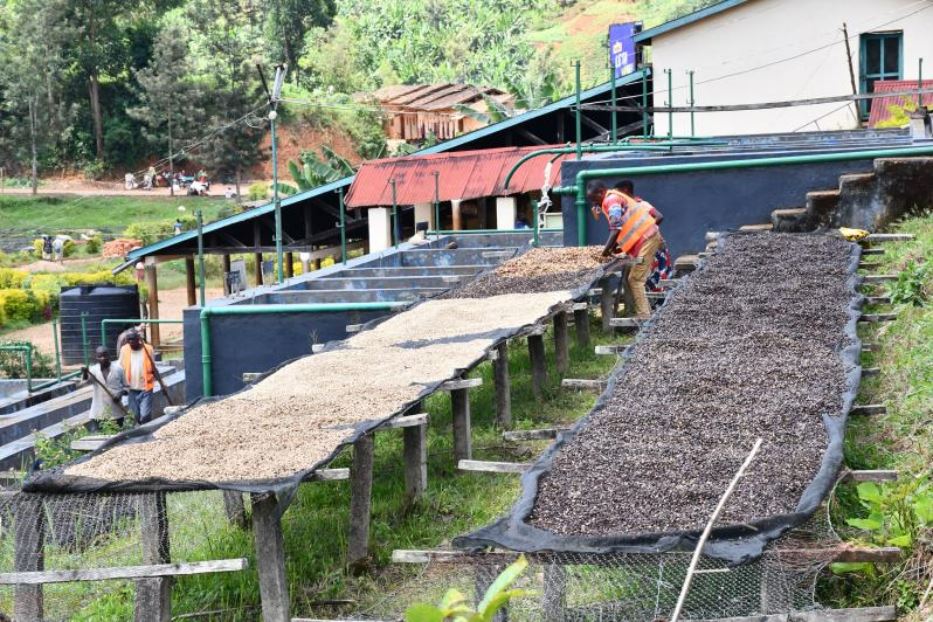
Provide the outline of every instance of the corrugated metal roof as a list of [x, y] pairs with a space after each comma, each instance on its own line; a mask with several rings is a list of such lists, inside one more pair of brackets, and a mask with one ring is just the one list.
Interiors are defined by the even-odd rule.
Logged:
[[451, 108], [457, 104], [470, 102], [479, 98], [483, 93], [491, 95], [501, 95], [505, 94], [502, 90], [491, 87], [476, 87], [471, 85], [451, 83], [416, 85], [399, 85], [384, 87], [375, 92], [374, 95], [381, 105], [388, 107], [396, 107], [426, 110], [437, 110], [447, 108]]
[[[869, 122], [869, 128], [875, 128], [881, 122], [889, 118], [894, 112], [889, 108], [893, 105], [902, 106], [909, 103], [916, 105], [917, 96], [889, 96], [872, 99]], [[888, 80], [874, 82], [874, 92], [879, 93], [891, 93], [907, 91], [917, 88], [918, 80]], [[922, 93], [922, 102], [924, 106], [933, 106], [933, 93]], [[933, 88], [933, 80], [923, 80], [922, 88]]]
[[750, 0], [724, 0], [720, 2], [669, 21], [660, 25], [637, 34], [633, 38], [636, 43], [651, 44], [653, 37], [661, 35], [672, 31], [735, 7], [744, 4]]
[[[434, 201], [434, 173], [438, 172], [439, 200], [444, 201], [516, 194], [540, 189], [544, 182], [545, 167], [553, 155], [543, 155], [527, 161], [512, 178], [508, 190], [504, 188], [505, 177], [518, 160], [529, 153], [545, 147], [511, 147], [384, 159], [366, 162], [361, 166], [346, 198], [347, 208], [393, 205], [391, 179], [396, 180], [396, 201], [399, 206]], [[550, 185], [557, 185], [560, 179], [560, 161], [574, 155], [568, 154], [559, 157], [551, 167]]]

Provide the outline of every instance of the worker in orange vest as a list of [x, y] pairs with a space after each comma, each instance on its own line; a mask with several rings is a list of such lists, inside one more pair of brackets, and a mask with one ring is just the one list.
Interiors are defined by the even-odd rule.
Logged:
[[594, 217], [598, 218], [601, 212], [609, 220], [610, 234], [603, 252], [604, 257], [614, 253], [641, 259], [641, 263], [631, 266], [627, 282], [634, 301], [634, 316], [646, 320], [650, 315], [650, 306], [647, 299], [645, 285], [650, 274], [652, 260], [663, 243], [658, 226], [663, 219], [663, 215], [648, 202], [634, 198], [634, 184], [626, 179], [608, 191], [603, 184], [596, 184], [589, 192]]
[[137, 331], [133, 330], [127, 334], [127, 342], [121, 349], [119, 355], [120, 366], [123, 370], [126, 387], [128, 388], [128, 405], [130, 410], [136, 418], [137, 424], [141, 425], [151, 421], [153, 392], [157, 372], [154, 361], [152, 347], [144, 342]]

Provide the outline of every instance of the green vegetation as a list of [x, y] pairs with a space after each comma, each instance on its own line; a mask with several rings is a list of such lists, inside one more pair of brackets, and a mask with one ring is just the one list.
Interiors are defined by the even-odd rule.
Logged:
[[163, 197], [108, 196], [104, 197], [55, 197], [51, 196], [33, 197], [17, 195], [0, 196], [0, 229], [5, 237], [73, 232], [93, 230], [119, 235], [132, 223], [172, 222], [180, 216], [178, 206], [185, 205], [189, 215], [197, 208], [203, 209], [206, 223], [217, 219], [223, 209], [231, 210], [232, 202], [221, 199], [177, 197], [173, 198]]
[[[832, 512], [834, 525], [848, 538], [872, 544], [902, 546], [906, 560], [891, 567], [880, 568], [862, 564], [834, 564], [836, 574], [822, 581], [820, 597], [824, 603], [842, 606], [874, 605], [885, 602], [898, 605], [903, 611], [915, 608], [929, 580], [929, 544], [933, 535], [933, 490], [930, 467], [933, 462], [933, 427], [929, 418], [933, 408], [933, 306], [929, 301], [933, 286], [933, 272], [927, 268], [933, 253], [933, 214], [906, 219], [892, 230], [915, 234], [915, 241], [881, 245], [886, 252], [878, 257], [881, 266], [876, 273], [902, 273], [898, 280], [887, 289], [877, 288], [877, 294], [886, 293], [893, 298], [898, 317], [895, 322], [860, 329], [863, 341], [877, 343], [881, 351], [863, 355], [863, 365], [881, 367], [880, 377], [862, 379], [858, 403], [883, 403], [887, 409], [886, 416], [850, 418], [845, 449], [847, 467], [854, 469], [897, 469], [902, 475], [897, 483], [840, 485]], [[881, 307], [870, 311], [887, 311]]]
[[[489, 522], [506, 511], [518, 496], [519, 479], [513, 475], [458, 472], [452, 454], [450, 399], [445, 393], [426, 399], [424, 411], [430, 414], [428, 457], [429, 485], [425, 497], [414, 505], [405, 499], [401, 431], [376, 434], [375, 449], [371, 545], [373, 554], [371, 572], [355, 576], [345, 565], [347, 527], [349, 523], [349, 489], [345, 482], [326, 482], [301, 485], [283, 520], [293, 614], [338, 618], [343, 611], [321, 601], [352, 598], [351, 611], [377, 605], [403, 612], [412, 602], [404, 582], [417, 579], [418, 569], [389, 566], [392, 549], [434, 547], [452, 537]], [[219, 506], [207, 503], [212, 493], [169, 494], [173, 557], [192, 561], [233, 557], [253, 557], [252, 533], [229, 526]], [[515, 427], [528, 429], [570, 423], [590, 410], [595, 400], [594, 394], [561, 390], [554, 368], [549, 369], [549, 382], [543, 402], [532, 398], [528, 350], [515, 342], [509, 357]], [[259, 598], [255, 564], [246, 572], [179, 578], [173, 590], [173, 612], [179, 613], [225, 609], [224, 620], [255, 620]], [[494, 424], [495, 403], [491, 364], [483, 363], [472, 375], [484, 378], [482, 387], [471, 390], [474, 454], [479, 459], [515, 461], [528, 459], [546, 446], [546, 442], [517, 445], [504, 443]], [[120, 590], [93, 601], [74, 615], [74, 620], [125, 619], [132, 617], [132, 590]], [[585, 350], [572, 346], [569, 377], [603, 377], [615, 363], [614, 358], [594, 356], [592, 347]], [[443, 591], [456, 584], [455, 576], [439, 580], [444, 587], [430, 602], [440, 601]], [[600, 336], [594, 324], [594, 343], [618, 342], [616, 337]], [[349, 466], [349, 456], [343, 455], [333, 466]], [[548, 340], [549, 360], [553, 362], [552, 341]]]

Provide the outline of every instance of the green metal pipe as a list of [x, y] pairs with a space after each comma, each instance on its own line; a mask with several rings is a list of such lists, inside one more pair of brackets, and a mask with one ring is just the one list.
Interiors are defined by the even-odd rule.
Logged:
[[62, 368], [61, 355], [58, 331], [58, 324], [57, 320], [53, 319], [52, 324], [53, 339], [55, 355], [56, 372], [58, 380], [61, 380], [62, 376]]
[[35, 392], [55, 385], [70, 379], [79, 377], [82, 371], [78, 370], [63, 375], [57, 379], [44, 382], [33, 386], [32, 391]]
[[616, 83], [616, 69], [610, 57], [610, 69], [611, 99], [611, 141], [614, 145], [618, 139], [617, 115], [616, 106], [617, 102]]
[[933, 146], [923, 146], [841, 152], [837, 153], [785, 156], [739, 160], [678, 164], [661, 164], [652, 166], [619, 168], [581, 171], [576, 175], [576, 203], [578, 232], [578, 246], [586, 245], [586, 186], [588, 180], [609, 177], [629, 177], [649, 175], [758, 168], [803, 164], [814, 164], [889, 157], [933, 156]]
[[581, 64], [578, 59], [575, 63], [575, 98], [576, 102], [575, 117], [576, 147], [576, 160], [582, 159], [582, 121], [581, 98]]
[[[672, 90], [672, 69], [668, 68], [663, 71], [667, 74], [668, 88], [668, 98], [667, 105], [670, 109], [673, 107]], [[668, 111], [668, 141], [673, 137], [673, 111]]]
[[204, 307], [200, 313], [200, 325], [202, 356], [202, 394], [206, 397], [213, 395], [210, 318], [214, 316], [242, 316], [303, 313], [319, 313], [353, 311], [384, 311], [406, 306], [408, 302], [361, 302], [357, 303], [323, 303], [242, 305], [219, 307]]
[[643, 68], [642, 73], [642, 127], [643, 129], [642, 134], [643, 138], [649, 138], [649, 119], [647, 111], [648, 103], [647, 70], [646, 72]]
[[338, 187], [339, 222], [338, 227], [340, 231], [341, 253], [342, 262], [345, 266], [347, 262], [347, 247], [346, 224], [346, 220], [345, 207], [343, 193], [343, 187]]
[[[689, 78], [689, 91], [690, 105], [692, 108], [695, 104], [694, 89], [694, 71], [692, 70], [687, 71]], [[695, 112], [691, 110], [690, 117], [691, 136], [695, 136]]]
[[924, 58], [920, 57], [918, 63], [918, 86], [917, 103], [917, 107], [918, 111], [923, 109], [922, 97], [923, 97], [922, 91], [923, 87], [922, 80], [923, 82], [923, 59]]
[[[429, 231], [428, 233], [433, 235], [436, 234], [443, 236], [450, 235], [466, 235], [511, 234], [525, 234], [529, 233], [530, 229], [526, 228], [524, 229], [482, 229], [460, 230], [451, 230]], [[540, 228], [539, 232], [558, 232], [563, 229], [551, 228]]]
[[206, 305], [206, 275], [204, 259], [203, 219], [203, 212], [199, 207], [195, 213], [197, 220], [197, 241], [198, 253], [200, 300], [200, 306], [203, 307]]
[[183, 320], [179, 319], [151, 319], [129, 318], [109, 318], [101, 320], [101, 344], [106, 347], [107, 341], [107, 325], [116, 324], [183, 324]]
[[89, 345], [87, 333], [87, 312], [81, 314], [82, 347], [83, 349], [84, 364], [86, 367], [90, 365], [89, 349]]
[[[279, 194], [277, 167], [277, 135], [276, 112], [273, 108], [269, 115], [270, 122], [271, 146], [273, 165], [274, 218], [275, 225], [276, 266], [277, 278], [277, 282], [282, 283], [284, 279], [283, 227], [282, 222], [281, 204]], [[202, 307], [205, 305], [202, 300]]]
[[399, 234], [398, 217], [397, 192], [396, 181], [393, 177], [390, 181], [392, 192], [392, 236], [393, 244], [396, 249], [398, 248], [400, 233]]

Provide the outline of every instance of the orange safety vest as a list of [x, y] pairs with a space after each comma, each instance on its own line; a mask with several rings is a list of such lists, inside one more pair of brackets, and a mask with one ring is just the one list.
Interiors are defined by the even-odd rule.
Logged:
[[[152, 391], [154, 387], [155, 377], [155, 370], [152, 361], [152, 347], [144, 342], [143, 347], [143, 364], [144, 386], [146, 391]], [[121, 366], [124, 371], [125, 380], [128, 385], [132, 386], [133, 382], [131, 360], [131, 354], [133, 351], [128, 343], [122, 347], [119, 357]], [[149, 356], [145, 355], [148, 351]]]
[[631, 255], [633, 249], [640, 247], [643, 242], [657, 231], [656, 221], [651, 214], [651, 208], [643, 203], [636, 203], [624, 211], [622, 224], [617, 235], [617, 247], [623, 253]]

